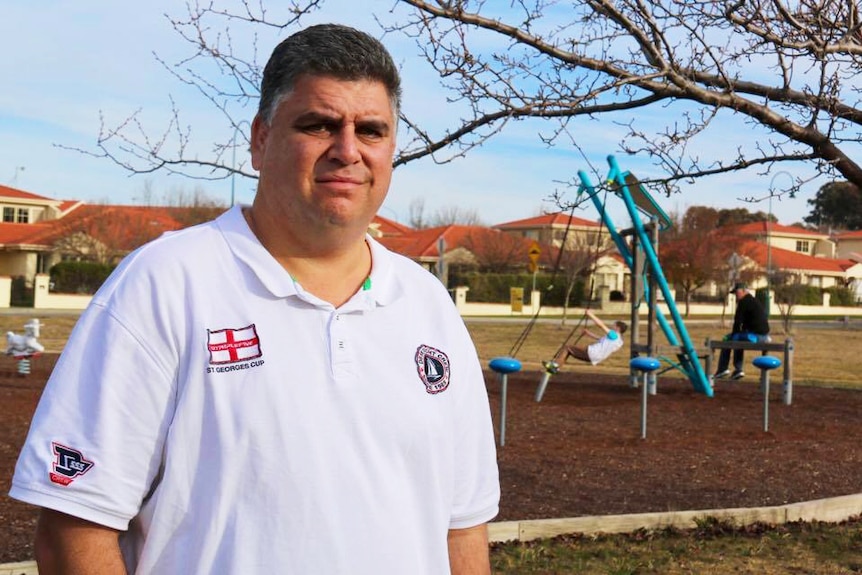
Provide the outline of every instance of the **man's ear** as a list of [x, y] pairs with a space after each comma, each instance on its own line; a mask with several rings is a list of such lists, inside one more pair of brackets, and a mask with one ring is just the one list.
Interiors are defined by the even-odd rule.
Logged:
[[259, 114], [255, 116], [251, 126], [250, 148], [252, 167], [256, 170], [260, 170], [266, 150], [266, 146], [268, 137], [269, 127]]

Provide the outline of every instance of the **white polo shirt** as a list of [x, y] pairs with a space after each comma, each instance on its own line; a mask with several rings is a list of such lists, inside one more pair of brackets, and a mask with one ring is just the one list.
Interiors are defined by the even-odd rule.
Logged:
[[373, 265], [369, 286], [338, 309], [303, 291], [256, 240], [237, 207], [213, 222], [164, 236], [127, 257], [82, 316], [43, 394], [14, 475], [10, 496], [121, 530], [121, 543], [130, 573], [448, 574], [447, 530], [485, 523], [497, 514], [499, 491], [492, 425], [482, 372], [472, 342], [445, 289], [430, 273], [370, 240]]

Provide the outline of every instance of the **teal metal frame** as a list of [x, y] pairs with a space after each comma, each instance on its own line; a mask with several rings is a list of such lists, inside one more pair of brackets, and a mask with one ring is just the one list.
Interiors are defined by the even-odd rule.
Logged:
[[[696, 391], [712, 398], [713, 388], [702, 366], [674, 300], [651, 239], [644, 225], [641, 214], [647, 215], [650, 221], [656, 222], [662, 230], [672, 226], [672, 221], [631, 173], [622, 171], [614, 156], [610, 154], [607, 158], [610, 168], [605, 184], [613, 186], [613, 191], [623, 200], [632, 223], [633, 230], [646, 257], [645, 271], [647, 266], [663, 296], [673, 322], [673, 328], [663, 314], [655, 313], [656, 319], [671, 346], [677, 346], [682, 350], [679, 356], [680, 364], [670, 364], [686, 374]], [[616, 228], [588, 175], [583, 171], [578, 171], [580, 181], [579, 196], [586, 191], [601, 217], [602, 222], [609, 232], [620, 254], [634, 275], [638, 272], [634, 268], [634, 259], [630, 249]], [[643, 282], [644, 290], [649, 290], [648, 282]]]

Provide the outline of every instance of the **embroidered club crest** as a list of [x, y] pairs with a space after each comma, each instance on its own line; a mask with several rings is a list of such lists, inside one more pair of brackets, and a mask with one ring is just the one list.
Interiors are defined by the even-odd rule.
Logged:
[[243, 328], [235, 329], [207, 330], [208, 336], [207, 344], [210, 356], [210, 364], [224, 364], [235, 363], [257, 358], [262, 356], [260, 344], [255, 325], [253, 324]]
[[63, 486], [67, 486], [72, 483], [74, 479], [86, 473], [93, 466], [93, 462], [85, 459], [80, 451], [52, 441], [52, 448], [55, 458], [49, 477], [52, 482]]
[[436, 394], [446, 390], [450, 381], [450, 364], [448, 356], [443, 352], [435, 348], [423, 344], [417, 348], [415, 359], [419, 376], [426, 388], [427, 393], [432, 394]]

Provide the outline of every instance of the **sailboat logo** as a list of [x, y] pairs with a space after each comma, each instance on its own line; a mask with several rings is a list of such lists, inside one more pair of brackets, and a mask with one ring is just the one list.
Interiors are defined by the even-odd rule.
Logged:
[[417, 348], [415, 359], [419, 376], [426, 388], [426, 391], [430, 394], [436, 394], [446, 390], [449, 384], [450, 376], [450, 365], [448, 356], [443, 352], [430, 346], [423, 344]]

